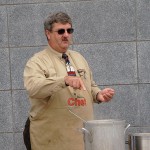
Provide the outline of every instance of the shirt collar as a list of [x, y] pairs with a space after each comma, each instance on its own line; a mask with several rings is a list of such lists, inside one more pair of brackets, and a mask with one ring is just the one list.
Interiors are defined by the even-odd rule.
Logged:
[[[55, 50], [49, 45], [48, 44], [48, 49], [57, 57], [61, 59], [62, 59], [62, 53], [60, 53]], [[67, 56], [69, 53], [68, 49], [66, 52]]]

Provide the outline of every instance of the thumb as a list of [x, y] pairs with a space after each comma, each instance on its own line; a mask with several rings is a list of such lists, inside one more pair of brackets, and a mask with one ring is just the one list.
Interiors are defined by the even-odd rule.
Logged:
[[82, 90], [86, 91], [86, 88], [83, 82], [79, 83], [81, 84], [80, 89], [84, 89]]

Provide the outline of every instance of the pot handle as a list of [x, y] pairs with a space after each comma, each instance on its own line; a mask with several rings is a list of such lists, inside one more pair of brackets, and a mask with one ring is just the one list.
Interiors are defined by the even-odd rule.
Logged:
[[80, 130], [83, 134], [87, 134], [89, 141], [91, 144], [93, 141], [92, 134], [85, 128], [81, 128]]
[[129, 124], [127, 124], [125, 128], [124, 133], [125, 134], [127, 130], [131, 125]]

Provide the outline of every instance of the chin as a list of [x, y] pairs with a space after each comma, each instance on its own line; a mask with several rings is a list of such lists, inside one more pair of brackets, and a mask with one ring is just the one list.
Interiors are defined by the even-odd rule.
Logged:
[[68, 50], [66, 49], [64, 49], [63, 48], [62, 53], [64, 53]]
[[70, 47], [68, 45], [61, 48], [65, 51], [68, 51], [66, 50]]
[[64, 53], [68, 50], [65, 48], [59, 48], [59, 50], [56, 50], [61, 53]]

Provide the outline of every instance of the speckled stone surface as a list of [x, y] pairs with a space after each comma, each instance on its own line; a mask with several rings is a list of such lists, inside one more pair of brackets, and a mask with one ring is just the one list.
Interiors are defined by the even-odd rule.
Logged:
[[5, 150], [25, 150], [25, 147], [23, 143], [22, 134], [24, 124], [28, 115], [29, 107], [28, 97], [23, 84], [23, 73], [24, 67], [28, 59], [35, 53], [43, 49], [43, 47], [47, 45], [47, 40], [44, 34], [43, 21], [49, 13], [60, 11], [66, 11], [71, 17], [73, 22], [74, 34], [73, 44], [70, 49], [78, 51], [86, 58], [93, 73], [94, 79], [100, 88], [111, 87], [115, 89], [116, 93], [112, 101], [108, 103], [94, 104], [94, 113], [96, 119], [121, 119], [125, 120], [132, 125], [139, 125], [141, 126], [150, 124], [150, 97], [149, 93], [150, 89], [149, 82], [150, 84], [150, 49], [149, 51], [150, 43], [150, 2], [147, 0], [85, 0], [29, 0], [0, 0], [0, 115], [0, 149]]

